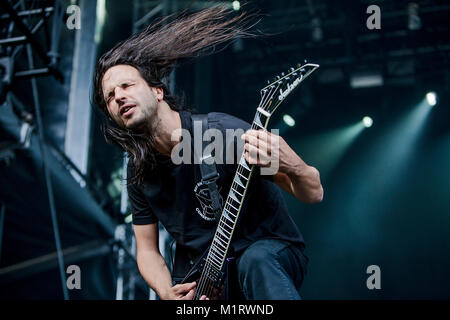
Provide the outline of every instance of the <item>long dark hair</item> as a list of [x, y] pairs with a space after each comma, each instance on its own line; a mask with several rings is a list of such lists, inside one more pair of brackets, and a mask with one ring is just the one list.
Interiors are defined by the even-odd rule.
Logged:
[[117, 126], [109, 116], [102, 89], [102, 80], [105, 73], [108, 69], [116, 65], [128, 65], [136, 68], [149, 86], [163, 89], [164, 99], [172, 110], [181, 111], [182, 107], [164, 83], [180, 59], [192, 58], [210, 54], [219, 50], [218, 46], [238, 37], [252, 37], [256, 35], [248, 30], [257, 23], [254, 19], [257, 15], [243, 12], [238, 15], [225, 7], [218, 5], [189, 15], [185, 12], [177, 16], [171, 15], [161, 19], [141, 32], [120, 43], [101, 56], [97, 64], [94, 79], [94, 101], [108, 118], [102, 126], [103, 133], [107, 142], [117, 145], [129, 155], [134, 174], [127, 181], [131, 183], [142, 183], [147, 173], [153, 169], [156, 163], [155, 159], [154, 138], [152, 133], [143, 133], [133, 132]]

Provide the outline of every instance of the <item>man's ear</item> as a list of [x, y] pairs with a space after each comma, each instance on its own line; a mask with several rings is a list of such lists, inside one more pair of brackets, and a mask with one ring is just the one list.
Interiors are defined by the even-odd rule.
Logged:
[[160, 88], [152, 87], [152, 89], [154, 93], [155, 94], [158, 101], [162, 101], [164, 97], [164, 92], [162, 88]]

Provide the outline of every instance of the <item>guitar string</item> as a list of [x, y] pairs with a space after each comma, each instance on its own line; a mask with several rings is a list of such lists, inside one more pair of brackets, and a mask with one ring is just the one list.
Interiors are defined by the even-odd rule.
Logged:
[[[206, 264], [203, 270], [199, 285], [196, 291], [196, 298], [200, 298], [204, 290], [206, 289], [206, 296], [210, 297], [211, 292], [213, 289], [212, 284], [212, 280], [209, 279], [209, 277], [206, 277], [206, 274], [210, 274], [212, 269], [210, 265], [214, 265], [208, 261], [209, 255], [206, 260]], [[268, 104], [272, 99], [281, 84], [281, 82], [276, 86], [272, 87], [272, 89], [265, 92], [259, 106], [265, 109]], [[223, 228], [225, 224], [221, 219], [219, 223], [219, 227], [223, 230], [226, 230]], [[258, 128], [253, 121], [251, 129], [256, 129]], [[232, 210], [226, 205], [231, 206], [227, 201], [225, 205], [225, 209]], [[213, 254], [219, 250], [217, 249], [211, 248]], [[237, 172], [244, 173], [238, 166]], [[233, 180], [232, 188], [234, 188], [235, 181]], [[248, 185], [248, 180], [244, 189], [244, 191]], [[226, 224], [229, 228], [233, 230], [228, 224]], [[217, 245], [214, 246], [217, 248]], [[231, 238], [231, 232], [230, 235]]]
[[[211, 298], [212, 289], [214, 284], [214, 281], [208, 277], [205, 279], [207, 279], [205, 284], [206, 288], [206, 292], [204, 292], [204, 296], [205, 295], [210, 298]], [[211, 268], [208, 264], [207, 267], [206, 271], [207, 271], [209, 275], [211, 271]], [[200, 298], [203, 294], [199, 294]]]
[[[205, 274], [211, 274], [212, 268], [210, 267], [214, 264], [209, 263], [209, 253], [206, 259], [205, 267], [203, 268], [199, 283], [198, 288], [194, 297], [198, 299], [203, 295], [203, 290], [206, 296], [209, 298], [213, 290], [213, 281]], [[273, 86], [271, 90], [267, 90], [264, 94], [258, 107], [258, 108], [263, 107], [261, 108], [265, 109], [271, 100], [281, 84], [281, 82], [279, 82], [278, 86]], [[225, 231], [224, 226], [225, 224], [233, 231], [234, 227], [230, 227], [223, 219], [220, 219], [218, 227]], [[238, 184], [235, 183], [234, 178], [231, 186], [233, 189], [237, 189]], [[259, 129], [259, 126], [255, 125], [255, 119], [252, 124], [251, 129]], [[224, 209], [232, 210], [227, 205], [233, 207], [226, 201]], [[219, 251], [217, 245], [213, 245], [216, 247], [215, 251], [212, 246], [211, 249], [212, 253]], [[239, 170], [241, 166], [238, 166], [237, 171], [239, 174], [245, 173], [241, 170]], [[248, 186], [248, 180], [246, 181], [244, 191]], [[226, 252], [228, 249], [226, 247], [224, 260], [226, 257]], [[222, 269], [223, 265], [222, 261], [222, 265], [218, 264]], [[232, 234], [230, 232], [230, 239]], [[243, 153], [241, 159], [241, 161], [243, 157]], [[245, 158], [242, 160], [246, 161]], [[242, 196], [241, 203], [243, 199]], [[236, 222], [235, 220], [234, 226]], [[255, 117], [256, 120], [256, 114]], [[236, 187], [233, 186], [236, 185]], [[237, 215], [236, 218], [237, 221]], [[223, 256], [223, 254], [220, 255]]]
[[[266, 91], [260, 104], [258, 108], [262, 106], [265, 109], [268, 104], [272, 99], [275, 93], [278, 89], [281, 84], [280, 82], [279, 85], [275, 87], [275, 86], [270, 90], [267, 92], [270, 93], [266, 95], [267, 91]], [[224, 229], [224, 225], [226, 225], [233, 231], [234, 227], [235, 226], [231, 227], [225, 221], [225, 219], [221, 219], [219, 225], [223, 231]], [[237, 209], [227, 201], [227, 202], [224, 208], [232, 211], [231, 208]], [[259, 126], [255, 124], [256, 116], [255, 114], [255, 119], [252, 124], [252, 129], [257, 129], [260, 127]], [[238, 186], [233, 179], [232, 189], [237, 190], [238, 190], [237, 186]], [[240, 202], [233, 199], [232, 200], [239, 204], [243, 201], [243, 197], [242, 197]], [[210, 287], [212, 288], [207, 288], [208, 294], [206, 295], [209, 295], [212, 289], [214, 288]], [[242, 173], [243, 173], [243, 167], [241, 171], [239, 167], [238, 168], [237, 172]], [[248, 185], [248, 179], [247, 182], [244, 188], [244, 192]], [[216, 249], [216, 251], [219, 251], [217, 245], [215, 245]], [[252, 171], [253, 166], [249, 166], [251, 167], [250, 172]], [[227, 205], [232, 207], [227, 208]], [[238, 211], [236, 214], [239, 214], [239, 209]], [[231, 237], [231, 232], [229, 237], [230, 239]], [[226, 254], [227, 249], [226, 247], [225, 252]], [[241, 156], [241, 161], [243, 157], [244, 156]], [[234, 217], [236, 218], [235, 223], [238, 217]]]
[[[272, 92], [268, 91], [269, 93], [265, 98], [269, 100], [267, 101], [264, 100], [264, 96], [259, 106], [265, 108], [270, 100], [272, 99], [274, 94], [278, 88], [280, 86], [272, 88]], [[222, 227], [226, 225], [232, 229], [225, 221], [227, 221], [225, 219], [221, 219], [219, 222], [219, 226]], [[235, 181], [235, 179], [233, 179], [231, 187], [233, 189], [238, 189], [237, 186], [239, 186]], [[229, 201], [226, 201], [225, 205], [225, 209], [232, 210], [231, 208], [235, 208], [229, 204]], [[237, 171], [237, 173], [241, 174], [244, 173], [242, 168], [240, 167], [242, 166], [238, 166]], [[252, 124], [252, 129], [257, 129], [257, 126], [254, 125], [254, 120]], [[241, 156], [241, 160], [246, 160], [244, 159], [243, 158], [243, 153]], [[246, 187], [245, 185], [244, 190]]]
[[[212, 289], [207, 287], [210, 285], [209, 281], [202, 281], [202, 279], [207, 279], [210, 277], [204, 277], [205, 273], [208, 274], [210, 273], [211, 269], [208, 259], [207, 260], [206, 265], [204, 269], [203, 270], [202, 276], [200, 279], [199, 287], [197, 292], [199, 292], [200, 293], [196, 296], [201, 296], [202, 291], [206, 288], [203, 287], [207, 286], [206, 295], [209, 297]], [[259, 103], [259, 107], [263, 104], [265, 99], [268, 96], [266, 95], [267, 91], [264, 94], [260, 104]], [[219, 222], [219, 226], [217, 226], [223, 230], [224, 230], [224, 222], [220, 221]], [[231, 208], [227, 208], [227, 202], [225, 205], [225, 209], [229, 209]], [[214, 247], [210, 248], [214, 254]], [[230, 229], [232, 229], [231, 226]], [[228, 224], [227, 225], [229, 228]]]
[[[214, 289], [213, 284], [214, 286], [214, 281], [209, 279], [209, 277], [205, 277], [207, 279], [202, 286], [202, 291], [206, 289], [205, 296], [209, 297], [213, 296], [211, 295]], [[211, 264], [207, 264], [204, 270], [207, 275], [211, 274], [212, 269], [210, 265]], [[214, 239], [213, 241], [212, 248], [213, 252], [215, 251], [217, 257], [217, 251], [219, 251], [220, 252], [217, 245], [216, 245]], [[220, 228], [224, 229], [225, 222], [220, 221], [219, 226]], [[231, 210], [232, 209], [226, 206], [231, 206], [230, 205], [227, 200], [227, 202], [225, 206], [225, 209]], [[226, 251], [228, 250], [225, 250], [225, 256], [223, 259], [227, 258], [226, 257]], [[245, 189], [248, 185], [248, 183], [245, 183]], [[230, 227], [227, 223], [227, 225], [230, 229], [234, 228]], [[232, 184], [232, 189], [237, 187], [234, 187]], [[222, 252], [220, 255], [223, 256]], [[201, 298], [201, 293], [199, 295]], [[254, 129], [254, 126], [251, 127]], [[231, 239], [231, 235], [230, 233], [230, 237]], [[233, 183], [234, 185], [234, 180]], [[237, 216], [236, 219], [237, 221]]]
[[[275, 93], [279, 86], [279, 85], [276, 87], [272, 87], [272, 93], [269, 89], [269, 93], [266, 97], [267, 101], [264, 101], [264, 96], [262, 102], [259, 107], [261, 107], [262, 104], [264, 109], [272, 98]], [[225, 219], [221, 219], [218, 226], [222, 227], [226, 225], [232, 229], [225, 221], [227, 221]], [[231, 188], [235, 190], [239, 190], [237, 187], [240, 185], [235, 182], [234, 178], [232, 182]], [[225, 205], [225, 209], [232, 210], [231, 208], [235, 208], [229, 204], [229, 201], [226, 201]], [[244, 173], [243, 168], [242, 166], [238, 166], [237, 171], [237, 173], [242, 174]], [[257, 129], [257, 125], [254, 125], [254, 120], [251, 127], [253, 129]], [[241, 156], [241, 160], [245, 161], [245, 157], [243, 160], [243, 153]], [[247, 187], [247, 184], [244, 188], [244, 191]]]

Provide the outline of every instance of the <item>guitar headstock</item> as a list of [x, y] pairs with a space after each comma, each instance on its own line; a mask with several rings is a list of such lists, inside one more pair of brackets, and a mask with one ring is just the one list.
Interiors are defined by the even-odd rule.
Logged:
[[319, 68], [319, 64], [308, 63], [306, 62], [302, 65], [298, 64], [295, 68], [291, 67], [286, 73], [281, 73], [281, 75], [277, 75], [272, 82], [268, 81], [268, 83], [265, 87], [261, 89], [261, 100], [259, 108], [265, 111], [267, 114], [272, 115], [273, 113], [285, 98], [305, 79], [314, 71]]

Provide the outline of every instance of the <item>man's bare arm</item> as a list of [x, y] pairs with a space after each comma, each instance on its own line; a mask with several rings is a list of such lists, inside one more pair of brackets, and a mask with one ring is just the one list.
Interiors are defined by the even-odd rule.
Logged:
[[306, 203], [314, 203], [321, 202], [323, 198], [323, 189], [321, 184], [319, 171], [315, 168], [306, 164], [290, 147], [282, 137], [263, 130], [248, 130], [242, 137], [245, 141], [245, 157], [247, 162], [268, 168], [273, 160], [278, 160], [278, 171], [274, 176], [274, 182], [284, 190], [295, 196], [299, 200]]
[[142, 276], [149, 286], [153, 288], [161, 299], [166, 300], [191, 300], [194, 295], [195, 282], [172, 286], [172, 277], [163, 257], [162, 256], [159, 251], [158, 244], [158, 223], [146, 225], [134, 225], [134, 229], [137, 246], [137, 263]]
[[295, 197], [299, 200], [305, 203], [314, 203], [321, 202], [323, 198], [323, 189], [320, 183], [319, 172], [313, 167], [307, 167], [308, 172], [302, 176], [301, 174], [292, 173], [292, 178], [285, 173], [279, 172], [273, 178], [275, 183], [285, 191], [289, 193]]

